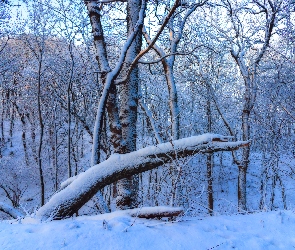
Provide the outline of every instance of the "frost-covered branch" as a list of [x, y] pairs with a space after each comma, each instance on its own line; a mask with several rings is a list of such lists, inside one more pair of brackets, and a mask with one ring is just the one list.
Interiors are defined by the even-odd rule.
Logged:
[[195, 136], [178, 140], [171, 142], [159, 144], [155, 146], [151, 146], [126, 154], [114, 154], [107, 160], [99, 164], [92, 167], [83, 173], [79, 174], [77, 178], [69, 185], [64, 189], [57, 193], [43, 206], [35, 214], [43, 220], [52, 219], [60, 219], [71, 216], [76, 212], [98, 192], [102, 188], [121, 179], [130, 177], [148, 170], [156, 168], [170, 161], [176, 157], [184, 157], [199, 153], [210, 153], [218, 151], [230, 151], [249, 145], [249, 141], [228, 142], [229, 137], [216, 134], [203, 134], [205, 135]]
[[159, 144], [163, 142], [163, 141], [159, 133], [158, 129], [152, 116], [152, 113], [151, 112], [146, 105], [142, 99], [140, 99], [139, 102], [140, 106], [145, 113], [147, 117], [148, 117], [155, 134], [156, 139]]

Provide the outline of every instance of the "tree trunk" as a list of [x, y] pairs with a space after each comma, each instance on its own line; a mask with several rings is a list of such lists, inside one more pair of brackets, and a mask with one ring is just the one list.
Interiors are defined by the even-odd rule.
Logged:
[[[238, 207], [239, 211], [246, 211], [247, 207], [246, 203], [247, 201], [246, 197], [247, 191], [246, 193], [247, 178], [246, 180], [247, 174], [248, 165], [249, 163], [250, 147], [246, 147], [242, 149], [242, 160], [241, 164], [237, 167], [239, 167], [238, 180]], [[249, 140], [250, 126], [250, 109], [248, 108], [250, 105], [250, 101], [248, 98], [244, 98], [247, 100], [245, 100], [244, 109], [242, 115], [242, 126], [243, 140]]]
[[[207, 154], [207, 187], [208, 207], [208, 213], [211, 215], [213, 215], [213, 201], [214, 203], [213, 196], [213, 181], [212, 177], [213, 163], [213, 155], [209, 153], [210, 154]], [[210, 100], [210, 90], [211, 89], [207, 88], [207, 120], [208, 124], [207, 125], [208, 133], [211, 133], [212, 127], [211, 105]]]
[[49, 202], [38, 210], [36, 215], [40, 217], [44, 220], [49, 219], [61, 219], [72, 215], [76, 212], [100, 190], [106, 186], [123, 178], [128, 178], [139, 173], [156, 168], [170, 161], [176, 157], [184, 157], [199, 153], [211, 153], [217, 151], [229, 151], [238, 149], [239, 147], [248, 146], [249, 142], [227, 142], [228, 137], [212, 134], [204, 134], [206, 135], [196, 136], [175, 141], [161, 144], [144, 148], [140, 150], [126, 154], [117, 154], [113, 155], [107, 160], [91, 168], [77, 176], [72, 183], [56, 194], [51, 198]]
[[170, 115], [171, 119], [171, 123], [172, 129], [171, 128], [172, 133], [171, 133], [173, 140], [176, 140], [180, 138], [180, 131], [179, 127], [180, 113], [178, 105], [178, 99], [177, 92], [174, 75], [173, 72], [173, 65], [168, 62], [164, 63], [164, 60], [162, 60], [165, 73], [165, 75], [168, 87], [169, 99]]
[[[138, 97], [139, 71], [137, 64], [132, 70], [129, 79], [120, 87], [120, 98], [121, 102], [120, 109], [120, 120], [122, 127], [122, 137], [124, 144], [121, 153], [128, 153], [136, 150], [136, 143], [137, 133], [136, 129], [137, 119]], [[118, 196], [116, 200], [117, 208], [122, 209], [132, 208], [136, 206], [136, 195], [138, 191], [138, 177], [134, 176], [127, 179], [118, 180], [117, 186]], [[134, 30], [134, 28], [139, 18], [139, 13], [141, 6], [141, 0], [127, 0], [127, 19], [128, 37]], [[126, 56], [123, 71], [124, 75], [134, 60], [141, 50], [142, 40], [142, 32], [140, 31], [136, 36], [128, 50]]]
[[[100, 138], [102, 130], [104, 112], [106, 108], [109, 94], [111, 94], [114, 82], [121, 71], [124, 63], [127, 52], [138, 32], [141, 30], [143, 23], [146, 4], [144, 0], [142, 2], [141, 8], [139, 12], [139, 17], [137, 25], [135, 26], [124, 45], [117, 63], [113, 70], [110, 69], [108, 62], [105, 43], [104, 38], [100, 15], [100, 5], [95, 1], [88, 1], [84, 0], [87, 7], [92, 27], [92, 30], [94, 38], [94, 42], [96, 49], [96, 58], [98, 62], [99, 66], [101, 70], [101, 76], [104, 87], [98, 106], [94, 129], [93, 140], [92, 154], [91, 165], [99, 164], [100, 158]], [[113, 105], [117, 105], [114, 102]]]
[[72, 177], [71, 157], [71, 150], [72, 145], [71, 142], [72, 135], [71, 134], [71, 125], [72, 121], [71, 112], [71, 100], [72, 82], [74, 66], [74, 59], [73, 55], [71, 42], [70, 41], [69, 47], [69, 51], [71, 60], [70, 77], [67, 88], [67, 110], [68, 126], [67, 145], [67, 152], [68, 170], [68, 178]]
[[41, 194], [40, 192], [41, 198], [41, 206], [43, 206], [45, 202], [45, 191], [44, 178], [42, 164], [42, 154], [41, 156], [43, 143], [44, 127], [42, 114], [41, 99], [41, 75], [42, 61], [42, 57], [39, 61], [38, 76], [38, 92], [37, 101], [38, 115], [40, 127], [40, 135], [38, 148], [37, 155], [38, 165], [40, 180]]
[[21, 120], [22, 126], [22, 142], [24, 150], [25, 158], [26, 165], [29, 166], [29, 160], [27, 147], [26, 130], [25, 114], [21, 112], [19, 107], [14, 101], [13, 104], [14, 105], [19, 116]]
[[3, 90], [2, 95], [2, 103], [0, 123], [0, 158], [2, 158], [2, 146], [3, 148], [5, 143], [4, 130], [4, 119], [5, 111], [4, 113], [5, 95]]

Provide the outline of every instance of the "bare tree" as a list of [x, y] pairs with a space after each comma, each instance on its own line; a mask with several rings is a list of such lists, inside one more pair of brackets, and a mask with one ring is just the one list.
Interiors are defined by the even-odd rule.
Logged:
[[[221, 31], [223, 37], [227, 39], [231, 47], [231, 54], [236, 63], [239, 68], [244, 84], [244, 97], [242, 115], [242, 136], [243, 140], [249, 140], [250, 136], [250, 115], [255, 103], [257, 88], [257, 82], [258, 66], [268, 47], [276, 25], [278, 21], [278, 17], [285, 1], [264, 1], [254, 0], [239, 4], [232, 1], [221, 1], [227, 12], [228, 20], [231, 24], [230, 34], [228, 31]], [[237, 163], [239, 168], [238, 187], [238, 205], [240, 210], [242, 211], [247, 209], [246, 202], [246, 182], [247, 171], [249, 163], [250, 151], [250, 147], [244, 147], [242, 153], [242, 159]], [[248, 24], [242, 19], [247, 17], [251, 19], [251, 24]], [[253, 24], [259, 18], [258, 24], [248, 28], [244, 26]], [[263, 34], [258, 37], [257, 30], [263, 30]]]

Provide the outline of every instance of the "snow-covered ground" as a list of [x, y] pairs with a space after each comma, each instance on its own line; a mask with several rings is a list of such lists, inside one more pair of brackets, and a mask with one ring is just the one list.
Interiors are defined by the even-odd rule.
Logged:
[[183, 249], [187, 250], [192, 249], [285, 249], [295, 249], [295, 212], [290, 211], [280, 211], [264, 212], [245, 215], [220, 216], [197, 218], [179, 218], [179, 221], [174, 222], [155, 220], [140, 219], [129, 216], [126, 212], [119, 211], [108, 214], [93, 216], [84, 216], [58, 221], [45, 222], [41, 223], [32, 218], [26, 218], [20, 221], [4, 221], [0, 222], [0, 249], [3, 250], [54, 249], [84, 249], [108, 249], [112, 250], [121, 249]]
[[[264, 210], [274, 209], [278, 211], [260, 212], [244, 215], [234, 215], [237, 211], [237, 167], [233, 165], [229, 153], [224, 153], [214, 156], [213, 186], [214, 192], [214, 217], [208, 217], [206, 187], [206, 162], [198, 155], [183, 167], [185, 197], [187, 202], [186, 215], [195, 217], [178, 218], [177, 222], [141, 219], [132, 217], [126, 212], [119, 211], [103, 215], [87, 216], [82, 216], [61, 221], [41, 222], [32, 218], [26, 218], [20, 221], [10, 220], [2, 220], [10, 217], [0, 212], [0, 250], [29, 250], [40, 249], [44, 250], [69, 249], [109, 249], [113, 250], [118, 249], [169, 249], [218, 249], [295, 249], [295, 218], [294, 173], [290, 166], [294, 166], [295, 159], [289, 155], [281, 155], [278, 167], [274, 168], [271, 161], [267, 158], [263, 164], [260, 153], [252, 155], [248, 172], [247, 203], [249, 211], [259, 211], [261, 195], [261, 178], [263, 170], [267, 170], [269, 175], [266, 179], [264, 197]], [[3, 156], [0, 160], [0, 183], [19, 191], [21, 207], [28, 213], [34, 213], [40, 202], [39, 196], [38, 175], [36, 165], [25, 166], [21, 140], [21, 131], [17, 130], [11, 147], [8, 142], [3, 151]], [[169, 205], [171, 189], [165, 181], [165, 168], [161, 167], [157, 171], [158, 184], [161, 188], [162, 193], [158, 193], [156, 188], [152, 189], [157, 180], [153, 177], [148, 184], [149, 173], [143, 173], [143, 184], [147, 185], [140, 195], [143, 206], [154, 206], [156, 197], [161, 205]], [[44, 155], [44, 165], [46, 184], [46, 201], [50, 198], [53, 192], [53, 182], [54, 170], [46, 160], [48, 155]], [[278, 182], [274, 188], [274, 205], [270, 203], [273, 175], [276, 170], [280, 175], [283, 186]], [[100, 212], [90, 204], [79, 211], [79, 215], [88, 214], [96, 214]], [[12, 205], [4, 191], [0, 189], [0, 203]], [[79, 164], [81, 171], [87, 169], [89, 156], [86, 154]], [[58, 171], [58, 182], [66, 180], [66, 168]], [[285, 207], [290, 210], [279, 210]], [[283, 200], [284, 194], [286, 207]]]

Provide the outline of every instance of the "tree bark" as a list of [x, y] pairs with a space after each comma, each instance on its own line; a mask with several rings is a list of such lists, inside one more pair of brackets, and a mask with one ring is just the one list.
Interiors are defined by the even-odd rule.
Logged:
[[[139, 72], [138, 65], [135, 65], [132, 70], [129, 77], [126, 82], [124, 82], [120, 88], [120, 98], [121, 102], [120, 107], [120, 120], [122, 127], [122, 138], [124, 142], [121, 153], [128, 153], [136, 150], [137, 126], [138, 93], [139, 77]], [[136, 206], [136, 195], [138, 191], [138, 177], [134, 176], [127, 179], [118, 180], [117, 189], [118, 195], [116, 199], [117, 208], [122, 209], [132, 208]], [[128, 36], [133, 32], [139, 18], [139, 14], [141, 6], [141, 0], [127, 0], [127, 22]], [[140, 29], [127, 52], [124, 63], [123, 74], [125, 74], [136, 57], [141, 51], [142, 39], [142, 32]]]

